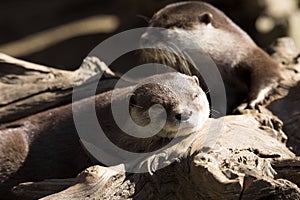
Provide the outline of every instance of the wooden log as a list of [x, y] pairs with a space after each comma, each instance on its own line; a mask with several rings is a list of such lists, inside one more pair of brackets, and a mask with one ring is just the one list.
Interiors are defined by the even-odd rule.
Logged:
[[273, 99], [267, 107], [270, 111], [280, 118], [283, 122], [283, 130], [287, 135], [289, 139], [286, 144], [299, 156], [300, 154], [300, 140], [299, 136], [300, 132], [300, 109], [299, 105], [300, 97], [300, 65], [299, 52], [296, 47], [292, 39], [288, 38], [280, 38], [271, 45], [269, 51], [274, 59], [281, 65], [283, 76], [285, 79], [281, 84], [281, 88], [278, 88], [277, 93]]
[[116, 77], [116, 79], [105, 79], [105, 81], [101, 81], [98, 86], [98, 93], [112, 89], [118, 79], [114, 73], [102, 62], [97, 57], [87, 57], [79, 69], [75, 71], [66, 71], [28, 62], [14, 58], [4, 54], [0, 53], [0, 89], [1, 93], [0, 98], [0, 123], [8, 122], [54, 107], [71, 102], [71, 98], [73, 87], [79, 87], [79, 89], [82, 93], [82, 97], [85, 97], [86, 91], [89, 88], [87, 84], [91, 84], [95, 81], [98, 81], [97, 78], [92, 78], [104, 71], [104, 77]]
[[[134, 193], [134, 185], [129, 181], [125, 181], [125, 173], [117, 171], [111, 168], [104, 167], [98, 166], [93, 166], [88, 168], [78, 175], [76, 179], [47, 180], [43, 182], [32, 183], [28, 183], [20, 184], [18, 187], [14, 188], [14, 192], [19, 195], [23, 197], [29, 197], [35, 199], [40, 198], [43, 196], [50, 195], [41, 199], [45, 200], [54, 200], [59, 199], [63, 200], [80, 199], [84, 200], [93, 199], [97, 200], [110, 199], [114, 197], [118, 197], [118, 199], [126, 199]], [[71, 186], [65, 190], [66, 186]], [[56, 193], [57, 194], [48, 195], [52, 193]], [[64, 191], [57, 192], [61, 190]]]
[[300, 176], [299, 172], [300, 164], [300, 157], [298, 157], [294, 159], [282, 159], [276, 160], [272, 162], [273, 169], [277, 171], [276, 178], [285, 179], [289, 180], [298, 185], [299, 188], [300, 184]]
[[14, 193], [18, 194], [22, 194], [21, 196], [24, 198], [31, 198], [36, 199], [59, 192], [68, 188], [76, 183], [76, 178], [71, 178], [73, 179], [56, 179], [46, 180], [42, 182], [28, 182], [20, 184], [19, 186], [13, 189]]
[[[271, 164], [274, 159], [295, 159], [295, 155], [286, 148], [285, 144], [278, 140], [276, 136], [269, 135], [266, 131], [261, 129], [262, 123], [256, 120], [255, 115], [242, 115], [238, 116], [227, 116], [223, 118], [208, 120], [202, 130], [187, 137], [179, 139], [175, 145], [160, 152], [142, 159], [137, 162], [135, 167], [149, 169], [148, 173], [136, 174], [126, 174], [121, 171], [118, 172], [106, 167], [97, 167], [96, 173], [92, 173], [91, 179], [80, 181], [64, 191], [49, 196], [42, 199], [131, 199], [205, 199], [244, 199], [277, 198], [287, 194], [287, 197], [300, 198], [300, 191], [298, 187], [290, 181], [282, 179], [273, 179], [276, 173]], [[32, 193], [33, 187], [24, 189], [22, 185], [16, 187], [15, 191], [19, 191], [19, 195]], [[211, 135], [217, 130], [221, 130], [220, 135]], [[222, 130], [217, 127], [213, 127], [217, 124], [222, 124]], [[124, 193], [129, 195], [121, 197], [119, 196]], [[113, 178], [117, 173], [120, 178]], [[22, 193], [18, 188], [22, 186]], [[105, 189], [110, 187], [110, 191]], [[105, 190], [106, 197], [103, 196]], [[169, 161], [173, 164], [168, 165]]]

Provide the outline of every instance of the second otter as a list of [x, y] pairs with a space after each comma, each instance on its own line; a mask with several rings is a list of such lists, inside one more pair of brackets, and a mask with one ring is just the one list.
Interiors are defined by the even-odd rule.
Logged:
[[[268, 94], [278, 83], [281, 78], [279, 67], [262, 49], [258, 47], [250, 37], [234, 23], [222, 12], [209, 4], [200, 1], [194, 2], [184, 2], [171, 4], [154, 14], [149, 24], [149, 30], [142, 35], [141, 42], [142, 46], [150, 43], [154, 46], [159, 46], [164, 45], [168, 48], [172, 49], [177, 48], [184, 50], [184, 48], [194, 48], [209, 55], [216, 64], [223, 78], [225, 85], [229, 110], [230, 111], [240, 104], [243, 99], [247, 98], [248, 106], [252, 108], [261, 103]], [[152, 53], [146, 51], [145, 55], [148, 60], [162, 60], [184, 73], [196, 74], [192, 66], [188, 64], [183, 67], [179, 60], [183, 60], [177, 58], [171, 53], [163, 53], [159, 51]], [[165, 29], [153, 34], [151, 27], [156, 27]]]

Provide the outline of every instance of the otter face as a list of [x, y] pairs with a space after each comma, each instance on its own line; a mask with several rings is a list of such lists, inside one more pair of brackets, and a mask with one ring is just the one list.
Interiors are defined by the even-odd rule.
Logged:
[[[199, 82], [197, 77], [192, 77], [177, 73], [170, 73], [166, 74], [163, 74], [163, 80], [159, 79], [160, 75], [153, 76], [137, 86], [130, 99], [130, 113], [134, 122], [141, 126], [145, 126], [151, 123], [158, 124], [159, 120], [165, 120], [162, 113], [166, 111], [167, 117], [165, 125], [158, 135], [160, 137], [165, 137], [172, 138], [178, 136], [187, 135], [200, 129], [205, 120], [209, 117], [209, 105], [205, 94], [199, 86]], [[149, 115], [150, 108], [154, 115], [151, 122]], [[164, 107], [165, 111], [160, 108], [162, 107], [155, 107], [156, 103]]]
[[[170, 4], [156, 13], [155, 13], [149, 23], [149, 27], [152, 27], [164, 28], [164, 30], [156, 32], [151, 30], [151, 28], [149, 28], [147, 32], [142, 35], [141, 40], [141, 44], [150, 43], [159, 43], [159, 39], [161, 42], [174, 43], [181, 49], [185, 47], [190, 47], [190, 48], [202, 46], [204, 49], [203, 44], [207, 42], [208, 37], [212, 37], [215, 41], [218, 37], [214, 37], [220, 29], [218, 29], [219, 25], [215, 19], [216, 12], [217, 10], [208, 4], [201, 2], [184, 2], [180, 3]], [[224, 14], [220, 12], [219, 15]]]
[[[150, 21], [149, 26], [150, 27], [141, 37], [141, 46], [144, 47], [150, 44], [155, 47], [159, 47], [163, 45], [170, 49], [179, 49], [182, 51], [196, 49], [210, 55], [217, 64], [225, 64], [233, 67], [243, 59], [255, 45], [251, 38], [228, 18], [223, 12], [204, 2], [185, 2], [179, 3], [171, 4], [162, 9], [155, 14]], [[164, 29], [156, 31], [152, 27], [164, 28]], [[160, 57], [156, 55], [146, 60]], [[175, 60], [174, 58], [164, 59], [167, 60]], [[150, 57], [150, 53], [144, 55]], [[167, 56], [172, 57], [172, 55]]]

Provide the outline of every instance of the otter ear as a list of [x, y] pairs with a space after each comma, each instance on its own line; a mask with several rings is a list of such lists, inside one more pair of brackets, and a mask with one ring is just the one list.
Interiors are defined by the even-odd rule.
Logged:
[[197, 76], [192, 76], [194, 80], [197, 84], [197, 85], [201, 85], [199, 83], [199, 80]]
[[202, 23], [208, 24], [212, 22], [213, 18], [213, 15], [211, 13], [207, 12], [204, 13], [199, 16], [199, 21]]
[[128, 100], [130, 104], [136, 104], [136, 95], [134, 93], [130, 93], [126, 95], [126, 99]]

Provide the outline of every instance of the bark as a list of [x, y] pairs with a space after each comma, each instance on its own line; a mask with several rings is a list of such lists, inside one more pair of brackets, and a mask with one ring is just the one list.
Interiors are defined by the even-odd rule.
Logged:
[[[156, 154], [143, 158], [134, 167], [149, 169], [148, 173], [136, 174], [126, 174], [121, 166], [117, 172], [111, 168], [95, 166], [82, 173], [91, 179], [82, 179], [66, 190], [46, 197], [44, 199], [156, 199], [253, 199], [268, 198], [295, 199], [300, 198], [300, 191], [297, 185], [285, 178], [290, 178], [285, 172], [291, 172], [292, 167], [299, 167], [298, 159], [285, 145], [278, 137], [279, 132], [272, 134], [273, 130], [257, 120], [256, 116], [250, 115], [229, 116], [222, 118], [209, 120], [201, 131], [179, 140], [177, 144]], [[24, 188], [21, 184], [14, 190], [19, 196], [37, 191], [44, 191], [44, 189], [31, 187]], [[56, 191], [57, 185], [52, 185], [52, 192]], [[299, 183], [299, 177], [294, 177], [294, 181]], [[263, 119], [263, 114], [257, 114]], [[169, 161], [173, 163], [168, 165]], [[46, 183], [38, 183], [42, 185]]]
[[22, 196], [29, 196], [35, 199], [58, 191], [67, 186], [72, 186], [67, 189], [59, 193], [51, 195], [42, 199], [44, 200], [57, 199], [65, 200], [70, 199], [113, 199], [114, 196], [120, 196], [120, 198], [126, 199], [134, 193], [133, 186], [129, 181], [125, 181], [125, 173], [119, 172], [109, 168], [98, 166], [93, 166], [80, 173], [76, 179], [47, 180], [43, 182], [37, 183], [28, 183], [22, 184], [15, 189], [16, 193], [22, 194]]
[[[50, 108], [59, 106], [66, 103], [70, 103], [71, 101], [73, 87], [78, 87], [84, 97], [89, 85], [98, 79], [100, 73], [104, 71], [104, 77], [111, 77], [116, 75], [108, 69], [106, 65], [97, 58], [93, 57], [87, 57], [79, 69], [75, 71], [66, 71], [24, 61], [0, 53], [0, 89], [1, 93], [0, 100], [0, 123], [12, 121]], [[100, 81], [98, 88], [99, 93], [113, 88], [113, 86], [117, 79], [108, 79], [104, 81]]]

